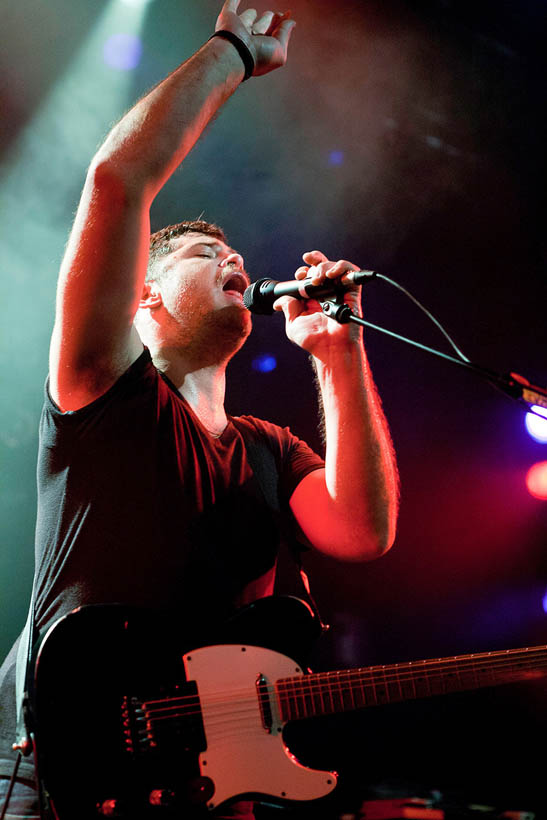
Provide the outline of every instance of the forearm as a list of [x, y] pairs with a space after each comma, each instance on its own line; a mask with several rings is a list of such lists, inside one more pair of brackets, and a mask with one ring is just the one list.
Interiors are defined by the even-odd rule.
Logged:
[[398, 476], [394, 452], [388, 427], [372, 377], [365, 351], [361, 343], [353, 341], [343, 346], [333, 346], [328, 354], [314, 360], [323, 405], [326, 443], [325, 483], [333, 519], [339, 522], [337, 528], [341, 542], [346, 540], [348, 551], [355, 551], [354, 557], [373, 557], [386, 551], [394, 541], [398, 501]]
[[150, 202], [189, 152], [213, 116], [239, 85], [244, 75], [243, 63], [234, 47], [225, 40], [215, 37], [165, 79], [131, 109], [111, 131], [94, 159], [95, 167], [105, 165], [138, 196], [143, 196]]

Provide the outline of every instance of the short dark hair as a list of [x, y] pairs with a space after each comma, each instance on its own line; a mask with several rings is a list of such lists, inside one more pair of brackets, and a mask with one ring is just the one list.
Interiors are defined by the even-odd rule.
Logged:
[[146, 277], [147, 281], [155, 278], [153, 270], [155, 262], [162, 256], [170, 252], [172, 248], [171, 240], [179, 236], [189, 233], [197, 233], [202, 234], [216, 238], [227, 244], [227, 239], [222, 229], [214, 224], [198, 219], [199, 220], [184, 221], [174, 225], [170, 225], [163, 228], [152, 234], [150, 238], [148, 267]]

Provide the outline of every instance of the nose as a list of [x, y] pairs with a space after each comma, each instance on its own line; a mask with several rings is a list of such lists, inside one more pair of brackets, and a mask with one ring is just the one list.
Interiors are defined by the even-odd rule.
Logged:
[[223, 267], [227, 265], [232, 265], [236, 269], [243, 272], [244, 270], [244, 261], [242, 256], [238, 253], [232, 252], [226, 258], [221, 261], [220, 266]]

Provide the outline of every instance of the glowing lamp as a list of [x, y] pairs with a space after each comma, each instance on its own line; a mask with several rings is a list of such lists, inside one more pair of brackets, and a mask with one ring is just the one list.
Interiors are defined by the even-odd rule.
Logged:
[[531, 495], [541, 500], [547, 500], [547, 461], [535, 463], [529, 470], [526, 477], [526, 482], [527, 488]]
[[532, 408], [535, 412], [528, 412], [525, 417], [525, 425], [528, 432], [536, 441], [543, 443], [547, 443], [547, 408], [535, 405]]

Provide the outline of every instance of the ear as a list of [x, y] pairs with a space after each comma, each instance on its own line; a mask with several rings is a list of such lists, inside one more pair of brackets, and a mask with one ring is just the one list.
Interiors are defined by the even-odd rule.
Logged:
[[139, 309], [150, 309], [152, 310], [162, 306], [163, 302], [161, 292], [157, 284], [154, 280], [152, 280], [144, 283], [142, 295], [139, 304]]

